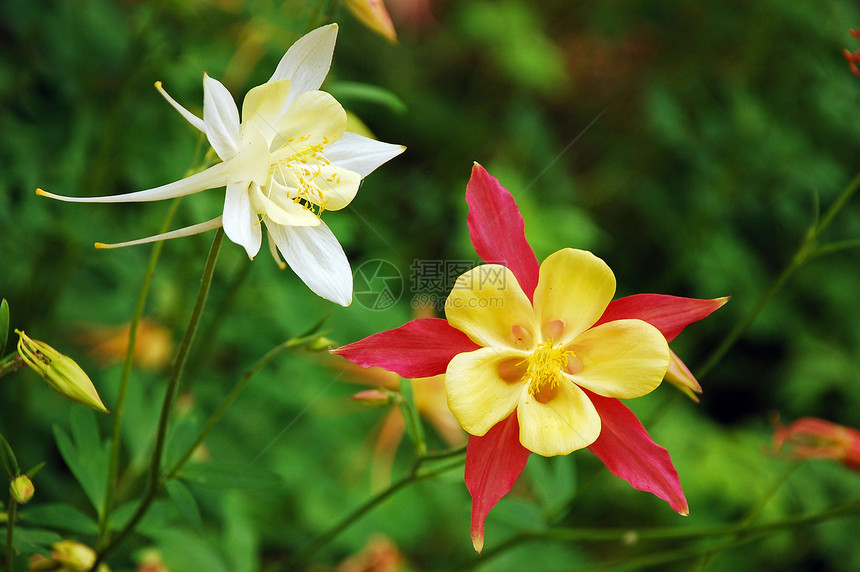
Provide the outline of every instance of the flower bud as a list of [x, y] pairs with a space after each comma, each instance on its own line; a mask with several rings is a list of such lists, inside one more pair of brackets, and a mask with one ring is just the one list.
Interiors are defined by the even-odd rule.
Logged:
[[344, 3], [353, 15], [367, 27], [374, 32], [393, 42], [397, 42], [396, 32], [388, 12], [382, 0], [344, 0]]
[[678, 356], [674, 352], [670, 350], [670, 361], [668, 370], [665, 376], [665, 380], [670, 382], [695, 402], [699, 402], [697, 395], [702, 393], [702, 388], [692, 373]]
[[20, 475], [11, 481], [10, 489], [10, 493], [13, 499], [19, 504], [27, 503], [32, 497], [35, 491], [34, 486], [30, 478], [25, 475]]
[[61, 569], [77, 572], [81, 572], [90, 570], [95, 562], [96, 558], [96, 552], [89, 547], [81, 543], [69, 540], [65, 540], [53, 544], [51, 554], [52, 558], [55, 563], [60, 564], [65, 568]]
[[821, 419], [808, 417], [799, 419], [785, 427], [778, 427], [774, 436], [775, 449], [780, 450], [787, 446], [790, 450], [792, 457], [798, 460], [816, 458], [831, 459], [840, 462], [851, 470], [860, 471], [860, 431]]
[[81, 404], [101, 412], [107, 412], [91, 380], [75, 361], [59, 352], [43, 342], [29, 338], [23, 331], [14, 330], [19, 335], [18, 352], [26, 364], [41, 376], [48, 384], [52, 388], [63, 395]]
[[397, 395], [387, 390], [377, 389], [370, 389], [361, 391], [351, 396], [350, 399], [366, 405], [377, 407], [383, 407], [394, 403]]
[[321, 336], [311, 342], [306, 346], [308, 350], [313, 351], [328, 351], [329, 349], [337, 346], [336, 342], [324, 336]]

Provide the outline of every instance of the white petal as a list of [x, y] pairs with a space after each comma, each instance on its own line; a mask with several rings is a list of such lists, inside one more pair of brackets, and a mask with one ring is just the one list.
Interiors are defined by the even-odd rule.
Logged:
[[125, 194], [97, 197], [74, 197], [58, 195], [37, 189], [35, 194], [67, 202], [86, 203], [113, 203], [136, 202], [149, 202], [185, 196], [201, 191], [226, 185], [230, 176], [235, 170], [235, 166], [227, 162], [217, 164], [201, 172], [171, 183], [150, 189]]
[[292, 83], [292, 88], [284, 105], [284, 110], [288, 109], [296, 97], [307, 91], [319, 89], [330, 68], [338, 29], [337, 24], [331, 24], [313, 30], [295, 42], [288, 50], [279, 63], [269, 82], [284, 79], [290, 79]]
[[223, 84], [204, 73], [204, 119], [207, 137], [211, 145], [222, 160], [230, 159], [237, 154], [241, 143], [240, 132], [240, 122], [238, 109], [232, 96]]
[[104, 243], [95, 243], [95, 247], [101, 249], [110, 249], [143, 244], [194, 235], [214, 229], [222, 226], [222, 216], [215, 219], [187, 227], [168, 232], [136, 240], [119, 243], [106, 244]]
[[226, 193], [223, 217], [223, 224], [226, 235], [231, 241], [244, 247], [251, 260], [260, 250], [262, 238], [261, 224], [258, 217], [252, 208], [248, 188], [248, 182], [228, 184]]
[[335, 165], [358, 173], [363, 178], [384, 163], [403, 152], [407, 148], [403, 146], [381, 142], [347, 131], [341, 138], [326, 148], [323, 153], [326, 158]]
[[204, 121], [192, 113], [182, 106], [175, 100], [164, 90], [160, 81], [155, 83], [155, 87], [168, 102], [172, 106], [193, 126], [205, 134], [206, 130]]
[[353, 279], [347, 258], [336, 238], [324, 222], [317, 226], [292, 227], [279, 225], [266, 220], [267, 228], [287, 263], [311, 290], [320, 296], [343, 306], [348, 306], [352, 300]]

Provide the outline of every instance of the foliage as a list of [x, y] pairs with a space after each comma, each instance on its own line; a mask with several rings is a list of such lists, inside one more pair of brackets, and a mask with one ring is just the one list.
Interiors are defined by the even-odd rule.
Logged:
[[[309, 28], [335, 20], [341, 26], [333, 67], [325, 87], [381, 140], [406, 144], [407, 152], [368, 177], [351, 206], [326, 218], [356, 270], [381, 259], [398, 270], [403, 292], [390, 308], [337, 307], [313, 295], [291, 271], [282, 272], [263, 254], [251, 264], [238, 246], [225, 243], [177, 403], [162, 468], [173, 468], [238, 381], [284, 340], [302, 340], [265, 361], [184, 468], [173, 474], [134, 534], [107, 560], [113, 570], [133, 570], [146, 548], [157, 548], [170, 570], [279, 570], [374, 494], [368, 478], [382, 410], [349, 401], [357, 374], [307, 345], [323, 331], [340, 345], [409, 321], [422, 294], [443, 301], [448, 291], [417, 286], [414, 261], [478, 261], [467, 236], [464, 192], [473, 161], [479, 161], [514, 193], [539, 261], [562, 247], [589, 248], [612, 266], [621, 295], [653, 291], [702, 298], [732, 295], [732, 302], [671, 345], [695, 373], [735, 324], [749, 314], [857, 172], [860, 84], [841, 55], [860, 14], [851, 1], [729, 3], [618, 1], [592, 3], [503, 1], [389, 2], [399, 43], [373, 36], [337, 2], [247, 0], [127, 2], [104, 0], [5, 0], [0, 9], [0, 298], [8, 299], [9, 325], [51, 342], [83, 365], [110, 410], [119, 393], [122, 354], [111, 361], [93, 352], [92, 332], [131, 319], [152, 247], [95, 251], [93, 241], [113, 242], [157, 233], [170, 206], [161, 204], [69, 205], [35, 197], [37, 186], [73, 196], [113, 194], [167, 184], [202, 164], [209, 144], [177, 117], [151, 85], [157, 80], [193, 112], [202, 112], [202, 71], [221, 79], [235, 96], [264, 81], [288, 46]], [[823, 460], [794, 466], [771, 451], [772, 419], [814, 416], [859, 428], [860, 267], [856, 249], [805, 258], [729, 352], [702, 377], [701, 404], [688, 403], [668, 384], [631, 405], [654, 439], [670, 451], [690, 504], [690, 516], [683, 520], [653, 496], [635, 492], [588, 455], [530, 460], [525, 476], [488, 518], [486, 553], [476, 558], [469, 539], [469, 499], [458, 464], [427, 457], [448, 447], [431, 425], [416, 426], [416, 407], [401, 404], [410, 428], [395, 457], [391, 483], [419, 474], [308, 558], [319, 569], [332, 569], [383, 534], [404, 554], [406, 569], [566, 569], [604, 565], [723, 570], [860, 568], [857, 518], [793, 523], [765, 537], [732, 529], [697, 544], [692, 534], [749, 520], [752, 527], [824, 511], [856, 499], [857, 475]], [[63, 537], [94, 544], [104, 504], [112, 419], [64, 401], [25, 369], [0, 383], [0, 432], [5, 466], [48, 464], [34, 477], [35, 498], [18, 509], [16, 569]], [[121, 438], [122, 456], [113, 534], [131, 517], [144, 486], [170, 363], [132, 370]], [[143, 313], [179, 340], [188, 322], [212, 236], [203, 235], [164, 243]], [[211, 190], [181, 200], [171, 228], [211, 219], [223, 206], [223, 191]], [[860, 212], [855, 198], [830, 221], [815, 244], [838, 244], [860, 238]], [[580, 529], [628, 532], [597, 539], [551, 536]], [[691, 538], [648, 538], [649, 529], [687, 532]]]

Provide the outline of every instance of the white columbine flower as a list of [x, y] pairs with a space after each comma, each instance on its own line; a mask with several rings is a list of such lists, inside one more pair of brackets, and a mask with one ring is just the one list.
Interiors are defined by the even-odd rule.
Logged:
[[318, 295], [345, 306], [350, 304], [352, 296], [352, 276], [347, 258], [334, 235], [320, 217], [324, 210], [339, 210], [348, 205], [357, 192], [361, 179], [405, 149], [401, 146], [380, 142], [346, 131], [347, 118], [344, 109], [329, 93], [318, 91], [330, 67], [338, 28], [334, 23], [308, 33], [289, 48], [269, 81], [250, 90], [243, 101], [242, 119], [228, 90], [218, 81], [204, 74], [204, 107], [202, 120], [176, 102], [156, 82], [156, 88], [183, 117], [205, 134], [222, 162], [181, 180], [147, 190], [105, 197], [63, 197], [38, 189], [37, 194], [69, 202], [106, 203], [155, 201], [183, 196], [214, 188], [227, 187], [223, 216], [185, 228], [139, 240], [109, 245], [97, 243], [98, 248], [120, 247], [195, 234], [223, 226], [227, 237], [244, 248], [251, 259], [260, 251], [262, 240], [261, 222], [265, 223], [270, 250], [277, 263], [283, 267], [278, 251], [299, 277]]

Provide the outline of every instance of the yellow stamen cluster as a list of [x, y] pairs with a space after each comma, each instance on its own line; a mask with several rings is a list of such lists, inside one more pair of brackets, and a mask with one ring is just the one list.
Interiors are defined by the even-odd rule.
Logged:
[[[296, 177], [298, 184], [297, 195], [292, 199], [296, 204], [300, 204], [313, 213], [320, 217], [327, 205], [324, 190], [313, 181], [322, 174], [322, 167], [332, 164], [322, 153], [326, 146], [330, 145], [333, 141], [328, 137], [323, 137], [323, 142], [310, 145], [304, 145], [310, 139], [311, 135], [305, 135], [298, 138], [290, 138], [282, 148], [292, 153], [284, 158], [275, 158], [271, 168], [273, 174], [278, 173], [283, 183], [286, 184], [285, 170], [289, 171]], [[340, 178], [336, 172], [325, 179], [327, 183], [340, 184]], [[302, 145], [302, 149], [296, 152], [296, 145]]]
[[554, 347], [551, 339], [538, 345], [532, 354], [526, 359], [527, 369], [523, 379], [529, 384], [529, 393], [544, 404], [554, 398], [557, 393], [559, 385], [564, 379], [562, 373], [567, 367], [569, 358], [574, 356], [574, 352], [564, 349], [560, 346]]

